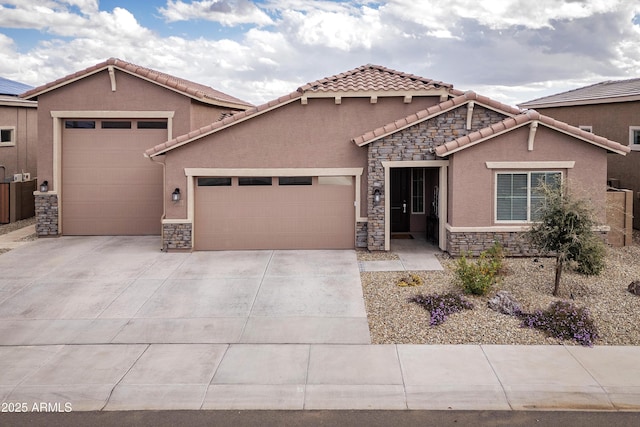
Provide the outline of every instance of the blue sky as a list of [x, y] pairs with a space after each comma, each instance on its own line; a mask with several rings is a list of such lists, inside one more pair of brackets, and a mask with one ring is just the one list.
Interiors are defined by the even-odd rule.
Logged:
[[625, 0], [433, 0], [347, 0], [341, 1], [319, 0], [129, 0], [0, 0], [0, 76], [32, 85], [40, 85], [114, 57], [208, 85], [250, 102], [258, 104], [290, 92], [304, 83], [371, 63], [451, 83], [458, 89], [474, 91], [512, 105], [523, 101], [605, 80], [640, 77], [640, 2]]

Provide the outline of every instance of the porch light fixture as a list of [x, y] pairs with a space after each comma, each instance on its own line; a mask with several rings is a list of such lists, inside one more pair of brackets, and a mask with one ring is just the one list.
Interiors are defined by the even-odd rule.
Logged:
[[48, 181], [46, 180], [42, 182], [40, 186], [40, 192], [44, 193], [47, 192], [48, 192]]
[[374, 201], [376, 204], [380, 202], [380, 199], [381, 195], [380, 190], [376, 188], [374, 191]]
[[175, 202], [180, 201], [181, 197], [180, 189], [179, 188], [175, 188], [175, 189], [171, 196], [172, 200], [173, 201]]

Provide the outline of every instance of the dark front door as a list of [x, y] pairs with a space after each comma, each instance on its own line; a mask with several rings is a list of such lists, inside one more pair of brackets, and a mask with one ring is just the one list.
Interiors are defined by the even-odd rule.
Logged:
[[391, 232], [408, 232], [410, 225], [410, 212], [411, 168], [391, 168], [390, 173], [391, 199]]

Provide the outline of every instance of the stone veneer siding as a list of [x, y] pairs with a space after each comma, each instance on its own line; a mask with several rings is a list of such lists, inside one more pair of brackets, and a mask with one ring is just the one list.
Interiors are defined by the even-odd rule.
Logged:
[[367, 230], [368, 226], [367, 222], [356, 222], [356, 248], [367, 248], [367, 240], [368, 234]]
[[[536, 256], [541, 255], [539, 251], [531, 246], [523, 232], [452, 232], [447, 229], [447, 252], [453, 256], [459, 256], [465, 254], [470, 253], [474, 256], [479, 256], [481, 252], [491, 248], [495, 242], [500, 243], [505, 251], [505, 255], [513, 257], [525, 256]], [[596, 233], [606, 244], [608, 232], [599, 232]]]
[[[506, 116], [476, 104], [473, 113], [470, 131], [466, 129], [467, 109], [466, 104], [457, 108], [368, 144], [368, 227], [367, 246], [369, 250], [384, 250], [385, 231], [384, 206], [384, 169], [382, 161], [436, 160], [434, 156], [428, 150], [472, 132], [489, 126], [504, 119]], [[373, 198], [373, 194], [376, 187], [381, 193], [381, 201], [375, 205]]]
[[58, 196], [55, 194], [48, 194], [43, 193], [35, 195], [36, 233], [38, 237], [51, 236], [56, 236], [59, 234], [58, 219], [58, 215], [59, 211], [58, 206]]
[[192, 249], [192, 223], [163, 223], [163, 250], [184, 249]]

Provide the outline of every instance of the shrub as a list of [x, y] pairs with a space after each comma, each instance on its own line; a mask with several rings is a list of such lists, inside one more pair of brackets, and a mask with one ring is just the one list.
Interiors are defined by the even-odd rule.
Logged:
[[437, 294], [425, 295], [415, 295], [409, 298], [410, 303], [411, 302], [417, 303], [430, 312], [430, 325], [433, 326], [439, 325], [445, 321], [448, 315], [462, 311], [464, 309], [473, 309], [473, 304], [457, 294], [451, 293], [441, 295]]
[[455, 274], [465, 294], [481, 295], [485, 295], [493, 284], [498, 280], [503, 268], [503, 263], [504, 253], [501, 245], [496, 242], [490, 249], [481, 253], [479, 258], [474, 262], [469, 261], [464, 254], [457, 260]]
[[577, 307], [569, 301], [555, 301], [546, 311], [538, 310], [533, 313], [524, 313], [521, 315], [522, 321], [521, 326], [525, 327], [538, 329], [544, 332], [549, 336], [561, 339], [572, 339], [585, 346], [593, 346], [593, 341], [598, 338], [597, 330], [593, 321], [590, 317], [589, 309]]
[[606, 252], [604, 244], [596, 235], [584, 241], [580, 248], [580, 252], [575, 255], [575, 260], [577, 264], [575, 270], [580, 273], [586, 275], [599, 275], [605, 267], [605, 262]]
[[408, 277], [400, 279], [396, 286], [404, 287], [413, 286], [422, 286], [424, 282], [423, 281], [421, 277], [416, 274], [412, 274]]

